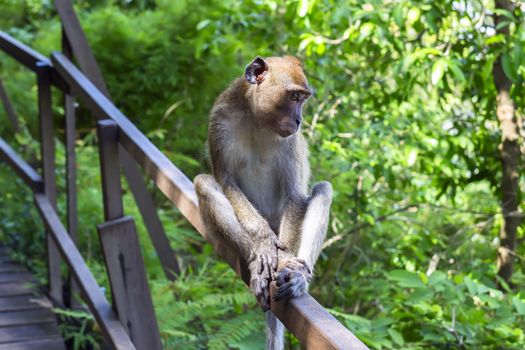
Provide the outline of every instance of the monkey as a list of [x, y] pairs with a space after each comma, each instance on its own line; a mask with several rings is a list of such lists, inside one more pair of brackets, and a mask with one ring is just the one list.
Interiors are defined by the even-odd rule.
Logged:
[[235, 244], [240, 254], [247, 262], [250, 273], [250, 288], [267, 317], [267, 349], [284, 349], [284, 326], [270, 311], [270, 282], [275, 281], [278, 288], [273, 297], [275, 301], [284, 301], [301, 295], [307, 291], [314, 267], [326, 235], [332, 198], [332, 188], [330, 182], [319, 182], [308, 195], [308, 185], [310, 174], [307, 143], [300, 131], [303, 105], [312, 93], [299, 59], [291, 56], [262, 58], [258, 56], [244, 69], [244, 75], [234, 80], [231, 84], [217, 99], [210, 111], [207, 144], [209, 157], [211, 162], [212, 175], [201, 174], [194, 179], [201, 215], [207, 231], [213, 235], [220, 235]]

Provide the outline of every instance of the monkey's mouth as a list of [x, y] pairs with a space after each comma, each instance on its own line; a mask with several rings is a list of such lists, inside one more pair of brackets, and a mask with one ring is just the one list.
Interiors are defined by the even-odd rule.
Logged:
[[281, 138], [286, 138], [294, 134], [299, 130], [300, 126], [300, 123], [299, 125], [295, 124], [294, 125], [290, 124], [285, 124], [287, 125], [283, 125], [277, 132]]

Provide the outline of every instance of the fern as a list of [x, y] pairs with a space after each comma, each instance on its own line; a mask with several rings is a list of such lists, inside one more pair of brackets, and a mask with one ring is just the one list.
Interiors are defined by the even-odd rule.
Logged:
[[215, 334], [208, 342], [208, 348], [211, 350], [220, 350], [229, 348], [231, 344], [241, 341], [260, 329], [260, 323], [254, 322], [258, 317], [259, 311], [253, 310], [240, 315], [235, 318], [223, 323], [223, 324]]

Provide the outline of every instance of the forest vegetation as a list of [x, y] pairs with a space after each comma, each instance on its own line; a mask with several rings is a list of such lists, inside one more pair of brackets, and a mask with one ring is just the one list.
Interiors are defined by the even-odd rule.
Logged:
[[[208, 113], [216, 97], [255, 56], [294, 55], [300, 58], [315, 93], [305, 106], [303, 133], [309, 142], [313, 181], [329, 180], [335, 188], [330, 227], [310, 293], [371, 349], [525, 349], [525, 236], [523, 224], [525, 75], [525, 3], [511, 0], [249, 0], [245, 1], [77, 0], [74, 6], [108, 85], [113, 101], [189, 178], [210, 171], [205, 152]], [[151, 184], [160, 216], [183, 271], [174, 283], [166, 280], [128, 188], [124, 188], [126, 213], [136, 218], [162, 338], [167, 349], [262, 349], [264, 342], [264, 317], [243, 282]], [[88, 111], [79, 105], [77, 141], [80, 250], [101, 285], [108, 286], [95, 225], [104, 221], [95, 122]], [[35, 210], [31, 194], [6, 165], [0, 163], [0, 238], [16, 248], [17, 256], [31, 266], [45, 283], [45, 245], [43, 225]], [[22, 128], [17, 134], [0, 107], [0, 135], [28, 160], [37, 162], [39, 154], [35, 76], [5, 55], [0, 53], [0, 77], [14, 105]], [[61, 26], [52, 0], [0, 0], [0, 29], [46, 55], [61, 49]], [[63, 331], [79, 348], [98, 347], [100, 336], [90, 314], [58, 310], [66, 316], [78, 319], [82, 327], [63, 326]], [[59, 212], [64, 215], [65, 167], [62, 95], [55, 90], [53, 97], [57, 129]], [[300, 348], [289, 334], [289, 348]]]

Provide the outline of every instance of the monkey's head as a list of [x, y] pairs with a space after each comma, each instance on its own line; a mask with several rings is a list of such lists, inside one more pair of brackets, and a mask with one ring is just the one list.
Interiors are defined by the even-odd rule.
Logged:
[[304, 103], [310, 96], [312, 92], [302, 68], [301, 63], [297, 58], [289, 56], [283, 57], [273, 57], [265, 58], [257, 57], [245, 68], [245, 78], [248, 83], [246, 95], [248, 99], [257, 124], [276, 133], [281, 137], [286, 138], [298, 131], [302, 122], [302, 108]]

